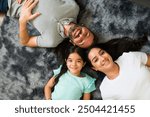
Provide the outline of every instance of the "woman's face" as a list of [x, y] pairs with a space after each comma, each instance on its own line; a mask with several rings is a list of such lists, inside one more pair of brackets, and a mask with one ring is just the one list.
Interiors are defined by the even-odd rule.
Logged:
[[76, 76], [80, 76], [80, 73], [85, 63], [84, 63], [82, 59], [79, 55], [80, 54], [74, 53], [73, 53], [69, 55], [66, 61], [67, 67], [68, 69], [72, 74]]
[[113, 63], [114, 63], [111, 56], [105, 51], [99, 48], [92, 48], [89, 53], [88, 56], [89, 59], [92, 65], [94, 70], [99, 71], [106, 73], [107, 72], [111, 69], [112, 69]]

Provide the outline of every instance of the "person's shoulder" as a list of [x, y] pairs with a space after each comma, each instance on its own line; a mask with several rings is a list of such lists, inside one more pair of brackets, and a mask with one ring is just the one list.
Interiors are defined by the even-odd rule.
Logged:
[[122, 56], [129, 57], [136, 57], [137, 56], [146, 54], [146, 53], [139, 51], [132, 51], [130, 52], [124, 52]]
[[135, 52], [125, 52], [115, 61], [118, 63], [126, 63], [127, 61], [127, 63], [133, 60], [134, 60], [135, 56]]
[[97, 79], [91, 76], [86, 73], [83, 73], [86, 78], [90, 80], [95, 80]]
[[54, 76], [58, 75], [60, 73], [62, 66], [61, 64], [59, 67], [53, 70], [53, 72]]
[[128, 58], [126, 57], [136, 56], [134, 55], [141, 53], [139, 52], [134, 52], [130, 51], [132, 52], [125, 52], [119, 57], [125, 57]]

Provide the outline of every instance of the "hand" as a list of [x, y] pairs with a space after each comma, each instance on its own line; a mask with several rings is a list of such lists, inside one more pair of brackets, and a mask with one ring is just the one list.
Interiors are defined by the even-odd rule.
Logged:
[[19, 21], [22, 21], [27, 22], [35, 18], [41, 14], [38, 12], [37, 12], [33, 14], [31, 13], [33, 9], [34, 7], [35, 9], [36, 4], [37, 6], [38, 0], [25, 0], [25, 1], [22, 6], [21, 10], [21, 14], [20, 15]]

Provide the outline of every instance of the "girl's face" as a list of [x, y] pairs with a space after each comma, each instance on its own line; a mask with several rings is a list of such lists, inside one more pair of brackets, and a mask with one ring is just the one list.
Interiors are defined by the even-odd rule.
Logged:
[[80, 73], [82, 69], [85, 64], [82, 59], [79, 55], [80, 54], [75, 53], [71, 53], [68, 57], [66, 61], [67, 67], [70, 72], [74, 75], [76, 76], [80, 76]]
[[92, 65], [94, 70], [104, 72], [105, 73], [112, 69], [113, 63], [114, 63], [111, 56], [105, 51], [99, 48], [92, 48], [89, 53], [88, 56], [89, 59]]

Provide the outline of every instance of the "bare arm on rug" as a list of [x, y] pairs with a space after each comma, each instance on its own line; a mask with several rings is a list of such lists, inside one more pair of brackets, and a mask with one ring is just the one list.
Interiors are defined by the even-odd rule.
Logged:
[[44, 88], [45, 98], [46, 100], [50, 100], [51, 98], [52, 89], [55, 83], [55, 78], [53, 77], [51, 78], [50, 79], [47, 83]]

